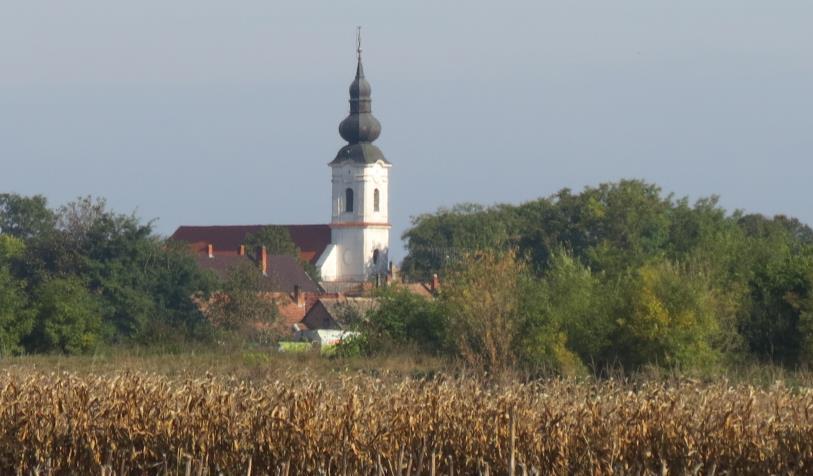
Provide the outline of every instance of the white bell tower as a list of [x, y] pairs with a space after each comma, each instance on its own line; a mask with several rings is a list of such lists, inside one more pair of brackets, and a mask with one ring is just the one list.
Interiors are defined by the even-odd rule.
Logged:
[[391, 165], [384, 157], [380, 149], [372, 143], [380, 135], [381, 125], [371, 112], [371, 86], [364, 76], [361, 58], [360, 35], [358, 41], [358, 59], [356, 75], [350, 87], [350, 113], [339, 126], [340, 135], [349, 143], [338, 152], [335, 159], [329, 164], [332, 170], [332, 202], [331, 243], [317, 262], [323, 282], [363, 282], [386, 274], [388, 270], [389, 235], [390, 226], [388, 218], [388, 181]]

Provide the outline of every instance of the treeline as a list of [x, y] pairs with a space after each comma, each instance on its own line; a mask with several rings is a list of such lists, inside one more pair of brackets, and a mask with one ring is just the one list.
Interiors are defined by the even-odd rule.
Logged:
[[216, 285], [212, 275], [201, 273], [190, 254], [184, 248], [155, 236], [151, 223], [141, 223], [136, 216], [113, 213], [101, 199], [83, 198], [52, 210], [42, 196], [25, 197], [14, 194], [0, 194], [0, 356], [37, 352], [82, 353], [104, 344], [148, 344], [206, 338], [211, 329], [192, 298], [207, 295]]
[[[795, 219], [725, 211], [714, 196], [694, 202], [664, 194], [657, 186], [639, 181], [624, 181], [587, 188], [578, 194], [566, 189], [550, 197], [518, 205], [481, 206], [468, 204], [416, 217], [404, 236], [408, 252], [401, 269], [413, 282], [440, 275], [441, 287], [436, 300], [423, 299], [396, 285], [383, 291], [375, 311], [349, 319], [362, 336], [342, 345], [339, 353], [371, 355], [399, 347], [457, 358], [484, 368], [506, 367], [574, 371], [622, 366], [629, 369], [652, 365], [671, 368], [710, 368], [765, 361], [795, 369], [813, 364], [813, 230]], [[157, 238], [150, 223], [108, 210], [103, 201], [85, 198], [51, 209], [44, 198], [0, 193], [0, 356], [38, 352], [88, 353], [100, 345], [211, 342], [230, 332], [238, 339], [268, 340], [243, 331], [259, 321], [273, 324], [276, 308], [258, 300], [256, 269], [248, 269], [222, 282], [199, 269], [186, 247]], [[290, 237], [269, 232], [251, 239], [280, 253], [295, 253]], [[208, 320], [201, 312], [199, 302], [207, 303]], [[209, 299], [217, 289], [220, 299]]]
[[401, 269], [412, 279], [428, 279], [437, 272], [443, 282], [438, 300], [426, 301], [394, 288], [384, 294], [380, 307], [358, 325], [363, 337], [345, 345], [345, 351], [373, 353], [404, 344], [461, 357], [475, 364], [491, 367], [504, 366], [549, 367], [561, 370], [655, 365], [673, 368], [699, 368], [765, 361], [794, 368], [813, 364], [813, 230], [795, 219], [725, 211], [714, 196], [693, 202], [663, 194], [658, 186], [638, 181], [624, 181], [587, 188], [579, 194], [566, 189], [550, 197], [518, 205], [481, 206], [468, 204], [413, 218], [413, 226], [402, 235], [409, 251]]

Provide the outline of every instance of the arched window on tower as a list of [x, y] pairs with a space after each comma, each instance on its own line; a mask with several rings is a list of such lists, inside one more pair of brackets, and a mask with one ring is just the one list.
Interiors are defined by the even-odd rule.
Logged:
[[354, 194], [352, 189], [351, 188], [347, 188], [345, 192], [345, 212], [353, 212], [354, 208]]
[[379, 189], [376, 188], [374, 191], [373, 203], [374, 207], [374, 212], [379, 212], [380, 210], [380, 194]]
[[380, 253], [378, 249], [375, 249], [373, 253], [373, 263], [376, 267], [378, 265]]

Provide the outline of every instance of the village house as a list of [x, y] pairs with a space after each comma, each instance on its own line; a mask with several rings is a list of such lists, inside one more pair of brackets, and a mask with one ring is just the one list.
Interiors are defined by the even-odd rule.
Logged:
[[370, 297], [350, 297], [340, 295], [336, 296], [320, 296], [309, 309], [301, 321], [302, 325], [308, 329], [346, 330], [348, 326], [361, 319], [370, 311], [374, 310], [377, 306], [377, 301]]

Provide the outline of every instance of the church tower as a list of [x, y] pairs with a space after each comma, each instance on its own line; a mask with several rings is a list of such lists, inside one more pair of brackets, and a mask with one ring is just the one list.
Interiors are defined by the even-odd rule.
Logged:
[[387, 273], [389, 242], [388, 195], [388, 178], [391, 165], [385, 158], [381, 150], [372, 143], [380, 136], [381, 124], [371, 113], [371, 87], [363, 74], [360, 35], [357, 41], [357, 66], [355, 78], [350, 86], [350, 113], [339, 125], [339, 134], [349, 143], [341, 148], [333, 161], [328, 164], [332, 170], [332, 198], [331, 243], [317, 262], [324, 282], [362, 282]]

